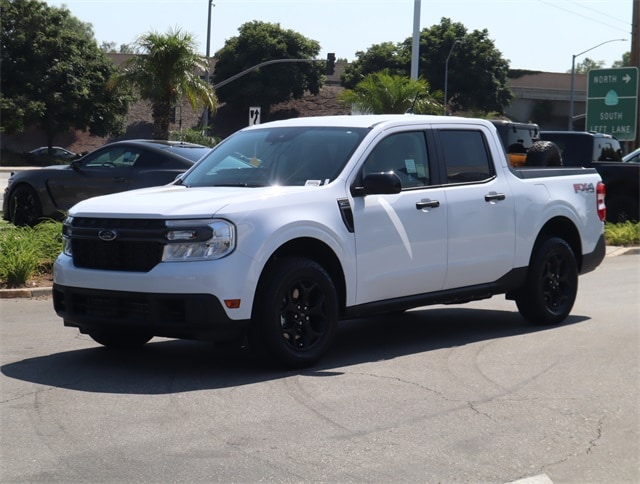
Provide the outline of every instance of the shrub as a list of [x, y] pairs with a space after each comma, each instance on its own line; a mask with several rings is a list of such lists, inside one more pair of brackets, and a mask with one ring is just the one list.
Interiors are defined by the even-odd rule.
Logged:
[[3, 228], [0, 240], [0, 276], [5, 283], [10, 287], [15, 287], [25, 283], [28, 279], [34, 275], [38, 267], [39, 257], [37, 250], [32, 241], [31, 233], [33, 229], [28, 227]]
[[605, 224], [605, 237], [608, 245], [612, 245], [627, 246], [640, 244], [640, 223], [627, 221], [627, 222], [615, 224]]
[[46, 273], [51, 272], [55, 259], [62, 249], [63, 243], [61, 231], [62, 223], [53, 221], [45, 221], [33, 227], [19, 227], [8, 225], [3, 226], [0, 232], [0, 279], [9, 287], [16, 287], [24, 284], [37, 273]]
[[212, 147], [216, 145], [217, 141], [214, 137], [208, 136], [202, 131], [200, 131], [193, 129], [188, 129], [181, 131], [170, 131], [170, 140], [180, 141], [204, 145], [205, 146]]

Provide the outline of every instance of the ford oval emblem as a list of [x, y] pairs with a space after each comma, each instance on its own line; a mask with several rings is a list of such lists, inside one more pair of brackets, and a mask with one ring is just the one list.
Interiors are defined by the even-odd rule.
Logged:
[[103, 241], [112, 241], [116, 239], [118, 235], [116, 231], [106, 229], [108, 230], [100, 230], [98, 233], [98, 238]]

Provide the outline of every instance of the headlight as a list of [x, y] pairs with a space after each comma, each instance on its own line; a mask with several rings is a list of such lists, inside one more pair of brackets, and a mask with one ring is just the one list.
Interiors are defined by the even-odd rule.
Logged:
[[168, 230], [166, 236], [167, 242], [164, 248], [162, 260], [166, 262], [181, 261], [197, 261], [218, 259], [229, 255], [235, 248], [235, 226], [227, 221], [220, 219], [216, 220], [199, 220], [167, 221]]
[[73, 217], [67, 216], [63, 224], [62, 230], [63, 244], [63, 253], [68, 256], [72, 258], [72, 247], [71, 243], [72, 227]]

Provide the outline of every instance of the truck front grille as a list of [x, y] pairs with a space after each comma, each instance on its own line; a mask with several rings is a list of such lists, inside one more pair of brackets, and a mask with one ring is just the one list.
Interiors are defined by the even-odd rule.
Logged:
[[156, 242], [113, 241], [109, 242], [87, 239], [72, 240], [72, 249], [74, 265], [78, 267], [91, 269], [121, 271], [148, 272], [161, 261], [163, 250], [163, 245]]
[[[72, 219], [64, 235], [70, 239], [74, 265], [81, 268], [117, 271], [148, 272], [161, 261], [164, 245], [164, 235], [166, 228], [163, 220], [100, 219], [78, 217]], [[105, 231], [110, 231], [116, 235], [113, 240], [102, 240], [99, 235]]]

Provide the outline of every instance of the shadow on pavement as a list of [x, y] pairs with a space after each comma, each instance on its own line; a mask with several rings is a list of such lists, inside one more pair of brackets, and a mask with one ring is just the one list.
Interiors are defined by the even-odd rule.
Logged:
[[[308, 376], [329, 377], [344, 373], [344, 367], [391, 359], [483, 341], [545, 331], [553, 331], [562, 326], [545, 327], [528, 325], [516, 312], [495, 310], [454, 308], [432, 308], [391, 315], [342, 322], [331, 350], [315, 367], [302, 370], [290, 371], [261, 367], [244, 350], [234, 347], [219, 347], [206, 343], [181, 340], [153, 340], [142, 348], [129, 352], [110, 350], [99, 346], [26, 359], [2, 366], [1, 371], [7, 377], [48, 386], [87, 392], [122, 394], [167, 394], [232, 387], [288, 377], [296, 374]], [[579, 323], [589, 318], [581, 316], [569, 316], [563, 326]]]

